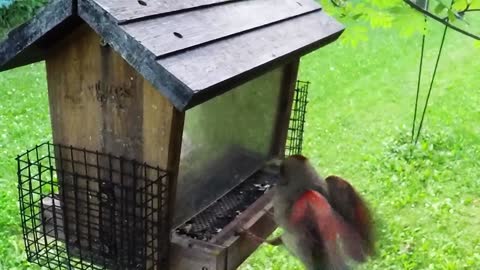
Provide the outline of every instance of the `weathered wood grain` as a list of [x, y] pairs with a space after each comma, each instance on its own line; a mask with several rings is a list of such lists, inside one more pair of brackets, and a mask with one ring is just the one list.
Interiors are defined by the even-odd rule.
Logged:
[[[102, 46], [100, 37], [86, 25], [75, 31], [62, 42], [53, 48], [47, 58], [47, 71], [50, 107], [53, 130], [53, 139], [55, 144], [72, 145], [78, 148], [85, 148], [147, 163], [161, 168], [170, 172], [169, 184], [175, 186], [180, 153], [181, 135], [183, 128], [183, 113], [178, 112], [168, 100], [164, 97], [119, 55], [108, 46]], [[63, 193], [68, 195], [60, 198], [82, 197], [77, 201], [66, 201], [64, 219], [67, 224], [66, 237], [72, 239], [79, 232], [85, 235], [86, 226], [76, 227], [75, 223], [97, 224], [96, 232], [110, 231], [108, 227], [102, 228], [102, 224], [108, 224], [112, 220], [103, 222], [82, 215], [82, 209], [87, 209], [88, 199], [85, 194], [75, 194], [71, 177], [59, 175], [65, 185], [61, 187]], [[121, 191], [123, 199], [136, 195], [127, 193], [143, 187], [134, 187], [133, 183], [120, 177], [111, 180], [117, 185], [122, 184], [131, 188]], [[83, 157], [71, 156], [57, 152], [68, 160], [56, 166], [67, 173], [73, 172], [73, 165], [70, 165], [69, 159], [81, 162]], [[99, 184], [87, 186], [87, 178], [79, 177], [75, 185], [80, 189], [102, 193]], [[75, 165], [75, 171], [86, 171], [86, 177], [107, 177], [104, 173], [90, 167], [87, 171], [81, 163]], [[152, 214], [146, 222], [156, 222], [160, 219], [170, 224], [172, 221]], [[80, 246], [88, 247], [87, 238], [79, 241]], [[174, 187], [172, 192], [165, 200], [174, 200], [175, 192]], [[124, 206], [127, 209], [138, 209], [135, 205]], [[99, 205], [88, 205], [90, 211]], [[102, 238], [97, 232], [92, 238]], [[157, 198], [152, 205], [160, 205]], [[91, 164], [95, 164], [95, 160], [86, 160]], [[158, 188], [149, 192], [162, 192]], [[100, 164], [108, 168], [113, 165]], [[98, 220], [106, 217], [98, 215]], [[122, 235], [117, 241], [123, 241]]]
[[163, 58], [158, 60], [159, 64], [163, 66], [195, 92], [194, 100], [188, 106], [193, 106], [204, 101], [229, 89], [226, 85], [238, 83], [249, 76], [258, 76], [258, 69], [266, 69], [278, 63], [300, 56], [331, 42], [339, 36], [344, 29], [342, 25], [334, 20], [323, 12], [315, 12], [307, 15], [283, 22], [238, 36], [216, 42], [212, 44]]
[[[96, 150], [102, 150], [102, 133], [101, 108], [96, 102], [95, 92], [88, 89], [100, 80], [101, 76], [99, 70], [101, 58], [100, 50], [95, 49], [99, 43], [93, 43], [92, 37], [88, 35], [89, 30], [86, 26], [74, 32], [52, 48], [46, 59], [47, 76], [53, 137], [54, 143], [79, 147]], [[59, 149], [55, 152], [61, 195], [61, 200], [66, 201], [68, 197], [70, 201], [64, 203], [65, 212], [63, 216], [64, 226], [64, 235], [67, 242], [78, 242], [79, 246], [88, 247], [88, 240], [80, 240], [80, 235], [88, 235], [88, 227], [76, 225], [80, 223], [91, 224], [91, 239], [100, 239], [99, 217], [90, 217], [83, 211], [89, 209], [85, 203], [78, 203], [70, 198], [77, 198], [85, 202], [88, 197], [83, 194], [76, 194], [75, 187], [86, 191], [88, 184], [83, 181], [77, 181], [73, 175], [74, 170], [85, 170], [85, 166], [78, 164], [74, 167], [74, 162], [82, 159], [79, 155], [72, 156], [68, 149]], [[92, 192], [99, 191], [98, 185], [88, 187]], [[99, 172], [95, 169], [88, 172], [93, 178]], [[90, 207], [92, 211], [98, 212], [98, 205]], [[89, 160], [90, 163], [95, 164], [95, 161]], [[92, 248], [98, 250], [98, 245]], [[89, 72], [95, 69], [98, 72]]]
[[129, 24], [122, 26], [124, 30], [137, 40], [141, 41], [143, 45], [158, 57], [210, 42], [246, 31], [255, 29], [280, 21], [311, 12], [322, 8], [315, 1], [307, 0], [263, 0], [261, 1], [242, 1], [189, 12], [184, 12], [177, 14]]
[[[169, 173], [168, 193], [164, 194], [162, 203], [168, 206], [168, 212], [172, 216], [162, 222], [166, 222], [165, 227], [171, 229], [175, 212], [182, 209], [175, 209], [178, 181], [178, 176], [184, 123], [185, 117], [185, 113], [179, 111], [148, 82], [144, 80], [143, 94], [144, 92], [143, 105], [143, 116], [144, 126], [142, 131], [144, 147], [143, 160], [150, 164], [158, 164], [161, 168], [165, 168]], [[164, 250], [168, 251], [169, 243], [159, 243]], [[153, 205], [159, 205], [158, 199], [153, 199]], [[153, 216], [153, 221], [157, 221], [157, 217]], [[170, 263], [166, 260], [165, 265]], [[151, 249], [146, 252], [153, 252]]]
[[186, 105], [191, 98], [193, 93], [188, 87], [155, 61], [155, 55], [146, 49], [142, 44], [120, 28], [113, 17], [107, 13], [93, 0], [84, 0], [79, 2], [78, 11], [79, 16], [105, 40], [118, 53], [149, 82], [153, 85], [155, 89], [165, 96], [175, 107], [181, 111], [185, 110]]
[[123, 22], [145, 18], [145, 17], [156, 16], [179, 11], [183, 12], [184, 11], [202, 7], [214, 5], [228, 2], [239, 1], [237, 0], [173, 0], [143, 0], [143, 5], [137, 0], [95, 0], [98, 4], [108, 12], [119, 22]]

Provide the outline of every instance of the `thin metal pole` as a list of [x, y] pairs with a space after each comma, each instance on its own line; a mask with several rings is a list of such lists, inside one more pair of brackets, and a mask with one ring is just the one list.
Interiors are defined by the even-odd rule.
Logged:
[[424, 107], [423, 111], [422, 116], [415, 141], [415, 144], [417, 144], [420, 136], [424, 121], [425, 116], [428, 106], [433, 86], [437, 72], [444, 45], [448, 28], [447, 24], [444, 29], [444, 30], [440, 47], [435, 66], [434, 70], [430, 84], [428, 93], [426, 101]]
[[420, 61], [418, 79], [417, 89], [416, 96], [414, 114], [412, 126], [411, 138], [411, 142], [414, 142], [416, 124], [417, 120], [418, 104], [420, 92], [422, 77], [423, 69], [423, 65], [425, 46], [426, 40], [427, 22], [428, 24], [427, 16], [424, 16], [424, 21], [425, 25], [424, 28], [424, 32], [422, 38], [421, 54]]

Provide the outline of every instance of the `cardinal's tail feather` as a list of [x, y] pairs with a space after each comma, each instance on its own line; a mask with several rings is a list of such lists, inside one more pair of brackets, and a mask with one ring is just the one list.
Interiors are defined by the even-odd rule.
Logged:
[[345, 255], [344, 255], [357, 262], [365, 262], [368, 256], [368, 252], [365, 249], [365, 244], [362, 238], [349, 224], [344, 222], [341, 217], [337, 217], [337, 223], [336, 227], [338, 228], [338, 232], [340, 240], [341, 248]]
[[327, 243], [328, 261], [328, 265], [330, 265], [326, 268], [329, 270], [346, 270], [350, 269], [348, 265], [347, 264], [347, 259], [342, 251], [340, 243], [338, 238], [336, 241], [331, 241]]
[[374, 255], [374, 247], [375, 237], [373, 217], [368, 205], [349, 182], [337, 176], [328, 176], [326, 180], [329, 192], [329, 202], [334, 210], [341, 216], [348, 225], [357, 232], [357, 234], [362, 240], [362, 251], [368, 256]]
[[316, 264], [311, 268], [308, 269], [311, 270], [350, 270], [350, 268], [347, 264], [342, 261], [338, 262], [331, 262], [330, 264], [326, 265], [322, 263]]

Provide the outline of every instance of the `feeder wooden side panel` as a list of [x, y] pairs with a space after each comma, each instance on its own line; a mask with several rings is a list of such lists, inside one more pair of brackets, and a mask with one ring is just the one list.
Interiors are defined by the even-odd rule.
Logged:
[[296, 83], [298, 74], [299, 64], [299, 58], [284, 67], [283, 74], [282, 90], [281, 91], [277, 117], [275, 130], [272, 147], [272, 155], [275, 156], [283, 157], [285, 153], [286, 144], [288, 135], [288, 129], [289, 129], [292, 106], [294, 97]]
[[[68, 38], [54, 47], [51, 51], [46, 62], [50, 109], [53, 132], [53, 139], [55, 143], [69, 144], [70, 143], [90, 149], [98, 149], [101, 144], [101, 133], [102, 129], [101, 120], [101, 107], [96, 103], [95, 83], [101, 80], [101, 74], [92, 70], [101, 65], [100, 61], [101, 59], [100, 50], [96, 50], [96, 44], [84, 36], [89, 32], [84, 28], [76, 31]], [[86, 70], [90, 70], [87, 74]]]
[[[226, 260], [228, 262], [225, 269], [230, 270], [236, 270], [259, 246], [261, 244], [250, 236], [245, 236], [240, 237], [236, 237], [229, 243], [229, 247]], [[277, 226], [272, 218], [269, 213], [273, 212], [273, 206], [271, 203], [265, 207], [262, 212], [257, 214], [252, 217], [251, 221], [244, 225], [244, 228], [253, 234], [262, 238], [266, 239], [273, 233]]]
[[225, 246], [218, 245], [198, 240], [184, 238], [174, 234], [172, 238], [172, 242], [170, 264], [170, 270], [226, 270], [227, 262], [226, 254], [227, 252]]
[[[177, 182], [180, 160], [185, 114], [176, 110], [169, 101], [159, 94], [149, 82], [145, 81], [144, 94], [144, 121], [146, 124], [143, 131], [143, 138], [146, 151], [144, 151], [144, 160], [150, 164], [157, 164], [162, 161], [159, 165], [163, 168], [167, 168], [169, 175], [168, 193], [163, 196], [161, 204], [169, 207], [168, 212], [172, 216], [159, 218], [168, 224], [166, 224], [167, 228], [171, 228], [173, 221], [173, 216], [175, 209], [177, 186]], [[169, 243], [158, 243], [158, 245], [163, 245], [167, 248]], [[153, 221], [158, 223], [158, 217], [154, 215]], [[154, 199], [153, 204], [159, 205], [158, 199]], [[165, 265], [170, 264], [166, 260]], [[153, 239], [147, 239], [148, 242]]]
[[[102, 41], [96, 33], [83, 24], [51, 50], [46, 60], [49, 97], [54, 143], [89, 149], [147, 163], [169, 171], [169, 187], [174, 187], [178, 169], [184, 114], [176, 110], [171, 103], [160, 94], [118, 54]], [[65, 200], [65, 223], [69, 224], [66, 236], [75, 240], [75, 235], [86, 233], [84, 228], [76, 228], [75, 224], [88, 222], [82, 209], [87, 209], [86, 195], [74, 194], [76, 188], [102, 193], [100, 184], [88, 184], [86, 179], [70, 177], [59, 175], [64, 184], [62, 191], [67, 197], [80, 196], [80, 202]], [[83, 177], [100, 178], [109, 177], [96, 168], [87, 167], [79, 156], [69, 156], [65, 153], [56, 153], [58, 169], [68, 174], [78, 170], [86, 173]], [[109, 224], [104, 218], [98, 215], [88, 219], [90, 224]], [[167, 201], [174, 201], [175, 190], [168, 190], [162, 204], [167, 205]], [[98, 225], [92, 237], [102, 237], [101, 232], [109, 230]], [[118, 170], [120, 165], [100, 162], [102, 167]], [[169, 217], [152, 216], [150, 221], [156, 224], [159, 218], [170, 223]], [[77, 243], [87, 248], [89, 239], [80, 239]], [[122, 184], [134, 190], [140, 190], [141, 186], [134, 187], [128, 181]], [[96, 160], [87, 160], [87, 164], [95, 164]], [[152, 204], [161, 205], [155, 198]], [[120, 185], [120, 179], [111, 179]], [[152, 191], [160, 194], [161, 189]], [[130, 209], [136, 209], [134, 204]]]
[[[101, 77], [100, 72], [84, 72], [93, 70], [101, 65], [101, 54], [91, 42], [86, 27], [74, 32], [71, 36], [55, 46], [47, 56], [46, 66], [49, 91], [49, 99], [54, 143], [84, 147], [88, 149], [101, 149], [102, 130], [101, 115], [101, 107], [92, 100], [96, 100], [94, 82], [100, 81]], [[82, 157], [73, 157], [68, 151], [60, 150], [55, 153], [56, 159], [56, 166], [59, 171], [59, 178], [65, 185], [61, 188], [62, 198], [78, 198], [83, 201], [87, 200], [86, 196], [75, 193], [74, 184], [79, 189], [99, 190], [98, 185], [89, 187], [82, 181], [78, 182], [69, 174], [76, 170], [84, 169], [84, 165], [74, 164], [73, 160], [78, 160]], [[88, 240], [77, 239], [78, 235], [85, 233], [81, 228], [77, 228], [77, 224], [89, 220], [91, 224], [99, 224], [99, 215], [89, 217], [81, 210], [88, 209], [87, 205], [73, 201], [65, 199], [64, 206], [68, 213], [63, 216], [63, 228], [66, 242], [74, 243], [78, 241], [80, 246], [88, 246]], [[91, 236], [94, 240], [99, 238], [101, 229], [98, 225], [91, 228]], [[97, 169], [88, 171], [89, 176], [95, 177], [99, 173]], [[99, 212], [98, 207], [92, 207], [91, 212]], [[102, 249], [99, 245], [92, 249]], [[86, 161], [95, 164], [93, 160]], [[77, 213], [75, 209], [82, 211]]]
[[53, 134], [55, 143], [84, 147], [88, 149], [98, 149], [115, 155], [138, 160], [166, 168], [169, 162], [170, 140], [176, 140], [175, 132], [179, 133], [183, 127], [183, 114], [174, 109], [169, 101], [159, 94], [151, 84], [146, 81], [114, 51], [108, 46], [101, 46], [100, 36], [84, 25], [52, 50], [47, 60], [47, 74], [49, 89], [49, 98], [52, 117]]

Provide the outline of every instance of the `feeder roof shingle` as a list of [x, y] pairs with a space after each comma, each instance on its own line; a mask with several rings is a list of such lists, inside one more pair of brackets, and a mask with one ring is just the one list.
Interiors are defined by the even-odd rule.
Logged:
[[185, 110], [199, 104], [231, 89], [235, 86], [275, 66], [299, 57], [335, 40], [343, 31], [343, 26], [324, 12], [319, 4], [312, 0], [130, 0], [54, 0], [30, 21], [11, 32], [6, 40], [0, 44], [0, 71], [45, 59], [46, 50], [51, 43], [59, 40], [81, 21], [85, 22], [93, 29], [131, 65], [171, 101], [180, 110]]

